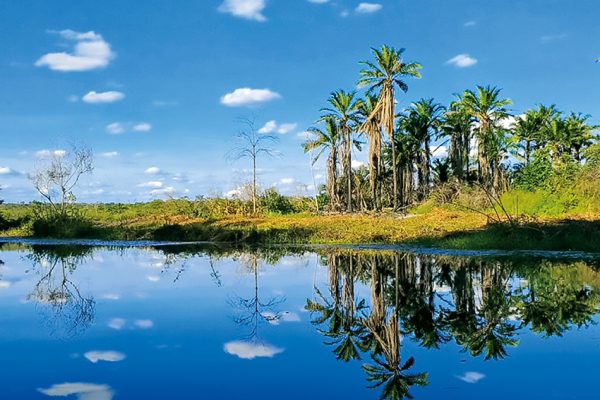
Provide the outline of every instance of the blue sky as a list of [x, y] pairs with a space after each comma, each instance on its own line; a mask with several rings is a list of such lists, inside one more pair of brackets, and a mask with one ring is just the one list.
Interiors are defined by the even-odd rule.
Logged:
[[[497, 84], [513, 102], [515, 115], [538, 103], [555, 104], [562, 110], [589, 113], [597, 124], [599, 65], [593, 62], [600, 54], [599, 2], [591, 0], [567, 1], [540, 0], [468, 1], [439, 1], [374, 0], [368, 3], [346, 0], [240, 0], [116, 1], [21, 0], [0, 3], [0, 136], [0, 172], [1, 198], [14, 202], [38, 199], [26, 175], [44, 162], [44, 155], [77, 143], [90, 146], [96, 155], [94, 174], [84, 180], [76, 193], [81, 201], [140, 201], [167, 196], [193, 196], [229, 192], [248, 179], [248, 162], [231, 162], [225, 155], [235, 144], [233, 137], [240, 127], [236, 120], [240, 116], [255, 117], [258, 128], [267, 124], [280, 139], [277, 146], [281, 156], [260, 161], [260, 183], [266, 187], [274, 185], [287, 194], [312, 194], [312, 181], [308, 158], [301, 150], [302, 132], [313, 124], [331, 89], [354, 89], [360, 67], [357, 61], [370, 58], [370, 48], [384, 44], [406, 48], [406, 59], [423, 63], [422, 79], [409, 81], [409, 92], [398, 97], [401, 108], [422, 97], [433, 97], [446, 104], [455, 93], [478, 84]], [[316, 164], [317, 182], [322, 181], [323, 163]]]

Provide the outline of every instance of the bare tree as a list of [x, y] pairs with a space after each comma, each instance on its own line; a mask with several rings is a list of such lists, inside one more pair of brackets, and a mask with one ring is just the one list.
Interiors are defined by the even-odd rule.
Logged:
[[274, 155], [275, 153], [272, 147], [274, 143], [278, 141], [278, 137], [268, 134], [260, 133], [256, 128], [254, 119], [246, 118], [240, 118], [239, 121], [243, 127], [241, 131], [236, 136], [238, 146], [231, 150], [228, 154], [229, 158], [236, 160], [244, 158], [249, 158], [252, 162], [252, 192], [253, 214], [256, 214], [257, 210], [257, 159], [262, 154], [270, 156]]
[[90, 148], [73, 146], [70, 151], [55, 151], [48, 154], [37, 168], [34, 174], [29, 176], [35, 188], [40, 194], [50, 205], [53, 211], [58, 215], [66, 218], [69, 205], [73, 204], [76, 198], [72, 191], [77, 185], [82, 175], [93, 172], [93, 154]]

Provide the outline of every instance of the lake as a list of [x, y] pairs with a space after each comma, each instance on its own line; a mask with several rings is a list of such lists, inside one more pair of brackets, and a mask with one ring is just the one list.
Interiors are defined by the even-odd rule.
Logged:
[[600, 357], [600, 329], [597, 324], [600, 301], [600, 260], [593, 255], [561, 253], [474, 253], [452, 254], [441, 251], [419, 254], [404, 250], [343, 247], [233, 249], [211, 245], [175, 245], [111, 243], [39, 242], [0, 242], [0, 398], [8, 400], [66, 398], [85, 400], [132, 399], [403, 399], [587, 399], [597, 397], [597, 361]]

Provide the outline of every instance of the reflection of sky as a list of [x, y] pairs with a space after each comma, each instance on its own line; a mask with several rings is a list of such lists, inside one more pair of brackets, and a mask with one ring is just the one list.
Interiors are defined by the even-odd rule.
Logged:
[[[367, 390], [360, 362], [337, 362], [329, 347], [322, 344], [325, 339], [309, 322], [309, 315], [301, 310], [307, 298], [313, 298], [313, 283], [325, 290], [328, 274], [315, 255], [287, 257], [276, 266], [260, 264], [259, 295], [265, 298], [284, 296], [285, 302], [277, 306], [282, 316], [277, 322], [259, 324], [257, 338], [247, 339], [247, 327], [236, 326], [233, 319], [237, 311], [230, 304], [231, 296], [252, 297], [254, 290], [254, 275], [230, 259], [213, 260], [223, 286], [216, 285], [207, 257], [197, 257], [167, 266], [161, 252], [132, 249], [121, 252], [102, 250], [86, 261], [70, 276], [83, 296], [93, 296], [97, 301], [94, 325], [73, 337], [54, 337], [48, 327], [46, 305], [25, 301], [40, 276], [21, 252], [2, 252], [2, 283], [0, 288], [0, 399], [43, 399], [59, 393], [83, 400], [97, 399], [170, 398], [182, 399], [279, 398], [301, 399], [378, 398], [379, 391]], [[415, 355], [414, 372], [429, 371], [430, 386], [411, 390], [417, 399], [440, 398], [480, 399], [589, 398], [597, 369], [591, 364], [600, 354], [600, 328], [568, 331], [563, 338], [544, 339], [532, 334], [521, 334], [521, 346], [510, 349], [506, 360], [485, 362], [481, 358], [473, 359], [454, 344], [443, 345], [441, 350], [424, 350], [407, 338], [403, 341], [403, 355]], [[359, 284], [355, 294], [370, 300], [368, 288]], [[549, 377], [557, 377], [566, 384], [548, 385]], [[147, 280], [149, 275], [160, 277], [155, 281]]]

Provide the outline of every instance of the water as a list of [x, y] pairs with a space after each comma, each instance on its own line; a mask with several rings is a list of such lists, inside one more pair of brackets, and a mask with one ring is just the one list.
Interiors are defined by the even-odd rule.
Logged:
[[158, 246], [144, 242], [145, 247], [98, 246], [55, 243], [51, 245], [6, 243], [0, 246], [0, 399], [50, 399], [55, 397], [88, 400], [127, 399], [351, 399], [406, 398], [410, 395], [417, 399], [585, 399], [596, 398], [597, 362], [600, 356], [600, 330], [596, 324], [600, 295], [600, 264], [594, 256], [563, 254], [558, 256], [487, 254], [468, 257], [447, 255], [442, 252], [418, 255], [406, 252], [376, 249], [328, 248], [299, 251], [278, 248], [240, 251], [209, 246]]

